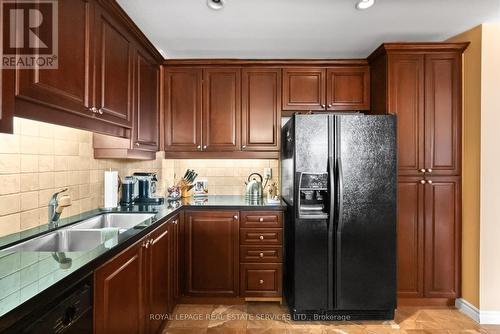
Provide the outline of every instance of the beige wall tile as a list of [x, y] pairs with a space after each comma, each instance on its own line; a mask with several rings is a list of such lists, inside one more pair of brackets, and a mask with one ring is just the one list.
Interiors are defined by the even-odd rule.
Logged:
[[39, 175], [38, 173], [34, 173], [32, 174], [21, 174], [20, 179], [20, 191], [23, 192], [38, 190], [39, 188]]
[[20, 217], [20, 226], [21, 230], [23, 230], [35, 227], [39, 225], [40, 225], [38, 207], [37, 209], [21, 212]]
[[0, 174], [14, 174], [19, 173], [20, 169], [20, 155], [18, 154], [0, 154]]
[[[52, 196], [56, 191], [56, 190], [57, 189], [52, 188], [50, 189], [40, 190], [38, 194], [38, 203], [39, 207], [49, 206], [48, 205], [48, 203]], [[59, 189], [57, 190], [57, 191], [61, 190]]]
[[0, 217], [0, 235], [6, 235], [14, 233], [20, 231], [20, 213], [9, 215]]
[[34, 209], [39, 207], [39, 195], [38, 191], [35, 191], [31, 192], [21, 193], [20, 198], [20, 202], [21, 202], [20, 206], [20, 210], [23, 211]]
[[22, 154], [21, 157], [21, 173], [33, 173], [38, 171], [39, 170], [38, 165], [38, 156], [36, 155], [26, 155]]
[[38, 138], [39, 144], [39, 154], [44, 155], [53, 155], [54, 153], [54, 140], [51, 138], [39, 138], [41, 137]]
[[52, 172], [47, 172], [45, 173], [39, 173], [39, 189], [45, 189], [54, 188], [55, 184], [54, 179], [54, 173]]
[[78, 142], [70, 141], [66, 139], [56, 139], [54, 142], [54, 153], [56, 156], [59, 155], [73, 155], [77, 156], [79, 153], [79, 144]]
[[5, 175], [0, 175], [0, 195], [12, 194], [17, 193], [20, 191], [20, 175], [18, 174], [10, 174]]
[[4, 195], [0, 196], [0, 216], [2, 216], [16, 213], [20, 211], [20, 195], [18, 194], [12, 194], [10, 195]]
[[19, 119], [20, 121], [20, 134], [26, 136], [31, 136], [38, 137], [39, 135], [40, 122], [35, 121], [27, 119]]
[[20, 153], [25, 154], [38, 154], [39, 152], [39, 145], [38, 138], [36, 137], [26, 136], [22, 135], [20, 139]]
[[12, 154], [19, 153], [20, 153], [20, 136], [16, 135], [12, 135], [0, 133], [0, 153]]
[[50, 155], [46, 156], [38, 156], [38, 162], [39, 172], [49, 172], [54, 171], [54, 156]]

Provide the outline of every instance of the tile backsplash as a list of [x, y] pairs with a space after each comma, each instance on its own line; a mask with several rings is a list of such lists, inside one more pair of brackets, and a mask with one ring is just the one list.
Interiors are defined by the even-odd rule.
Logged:
[[0, 236], [17, 232], [48, 223], [48, 201], [54, 192], [63, 188], [68, 188], [68, 193], [72, 199], [72, 205], [64, 210], [62, 218], [103, 206], [103, 179], [104, 171], [110, 169], [118, 171], [121, 177], [137, 171], [157, 172], [159, 180], [158, 195], [164, 195], [166, 187], [171, 185], [183, 175], [187, 168], [196, 170], [200, 178], [208, 179], [209, 195], [244, 195], [244, 182], [250, 173], [255, 172], [262, 174], [267, 166], [272, 169], [273, 181], [279, 182], [279, 171], [278, 160], [213, 159], [205, 160], [184, 160], [164, 159], [164, 152], [158, 152], [156, 160], [148, 161], [93, 159], [92, 132], [18, 118], [14, 118], [14, 134], [0, 134]]

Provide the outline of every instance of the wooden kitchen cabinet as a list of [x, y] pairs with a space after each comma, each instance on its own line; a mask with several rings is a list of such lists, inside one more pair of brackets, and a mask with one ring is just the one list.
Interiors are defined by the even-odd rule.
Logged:
[[281, 113], [280, 111], [281, 91], [281, 70], [273, 68], [250, 68], [242, 70], [242, 139], [241, 146], [242, 150], [261, 151], [280, 151]]
[[145, 268], [144, 264], [145, 258], [145, 247], [139, 242], [118, 255], [96, 270], [94, 276], [94, 334], [100, 334], [129, 333], [140, 334], [145, 333], [146, 319], [145, 306], [146, 297]]
[[164, 84], [164, 112], [165, 134], [164, 143], [166, 152], [193, 152], [200, 151], [202, 147], [201, 137], [202, 121], [202, 84], [203, 72], [201, 68], [175, 67], [165, 67]]
[[338, 66], [323, 68], [287, 68], [283, 69], [283, 92], [282, 109], [290, 111], [310, 110], [325, 111], [349, 111], [370, 110], [370, 75], [368, 66], [363, 65], [361, 66]]
[[296, 111], [297, 110], [325, 110], [326, 102], [325, 88], [326, 86], [326, 68], [283, 68], [283, 74], [282, 97], [282, 110]]
[[99, 118], [128, 128], [132, 127], [133, 62], [133, 45], [132, 38], [122, 25], [107, 11], [100, 6], [96, 6], [96, 10], [94, 23], [96, 43], [95, 44], [95, 68], [96, 72], [95, 83], [95, 106], [98, 111]]
[[328, 68], [326, 74], [327, 81], [326, 88], [326, 100], [327, 110], [334, 110], [339, 111], [346, 110], [348, 111], [353, 110], [357, 111], [370, 109], [370, 75], [368, 66], [351, 66], [349, 67], [340, 67]]
[[209, 210], [205, 211], [185, 211], [184, 237], [185, 253], [185, 266], [186, 294], [190, 296], [233, 297], [238, 295], [239, 287], [239, 241], [238, 237], [239, 223], [239, 212], [231, 210], [226, 211]]
[[460, 218], [461, 212], [460, 177], [454, 177], [432, 176], [425, 186], [425, 219], [424, 264], [424, 290], [425, 296], [437, 298], [456, 298], [460, 293], [460, 263], [461, 241]]
[[179, 216], [175, 215], [136, 243], [119, 254], [98, 268], [94, 274], [94, 306], [95, 322], [94, 326], [96, 334], [103, 333], [158, 333], [163, 326], [164, 320], [149, 319], [151, 314], [157, 314], [164, 315], [172, 312], [177, 302], [176, 289], [179, 259], [178, 244], [178, 228]]
[[241, 68], [224, 68], [206, 68], [203, 72], [203, 111], [202, 134], [203, 138], [202, 147], [203, 151], [235, 151], [240, 150], [241, 140]]
[[398, 224], [398, 298], [420, 298], [419, 305], [431, 305], [454, 304], [454, 299], [460, 295], [460, 233], [461, 219], [460, 215], [461, 157], [461, 56], [468, 43], [433, 43], [429, 44], [391, 43], [383, 45], [370, 56], [372, 112], [379, 114], [389, 113], [397, 115], [398, 127]]
[[0, 133], [13, 133], [14, 102], [15, 78], [15, 70], [10, 70], [4, 69], [0, 71]]

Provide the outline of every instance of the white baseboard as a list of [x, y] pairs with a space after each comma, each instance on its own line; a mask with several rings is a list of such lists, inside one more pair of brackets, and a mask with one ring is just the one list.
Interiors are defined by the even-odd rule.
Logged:
[[464, 299], [460, 298], [456, 299], [455, 306], [462, 312], [468, 316], [475, 321], [481, 324], [487, 324], [500, 325], [500, 311], [481, 311], [476, 307]]

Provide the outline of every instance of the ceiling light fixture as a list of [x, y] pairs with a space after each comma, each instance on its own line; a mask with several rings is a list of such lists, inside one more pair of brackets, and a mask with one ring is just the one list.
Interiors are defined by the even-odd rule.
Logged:
[[356, 9], [361, 10], [365, 10], [373, 6], [375, 2], [375, 0], [359, 0], [356, 5]]
[[215, 10], [219, 10], [223, 9], [225, 0], [207, 0], [207, 5], [210, 9]]

